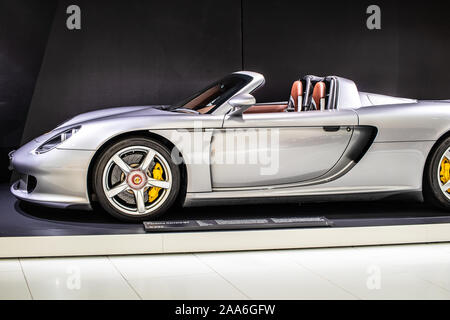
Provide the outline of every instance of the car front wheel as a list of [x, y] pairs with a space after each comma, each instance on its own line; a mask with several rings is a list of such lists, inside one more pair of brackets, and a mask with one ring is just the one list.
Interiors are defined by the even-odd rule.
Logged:
[[122, 220], [131, 221], [142, 221], [154, 218], [166, 212], [176, 201], [180, 187], [180, 170], [171, 159], [169, 150], [158, 142], [145, 138], [136, 137], [121, 140], [115, 143], [104, 151], [94, 166], [93, 174], [94, 190], [102, 207], [113, 216]]
[[444, 209], [450, 209], [450, 137], [448, 137], [439, 144], [432, 154], [425, 173], [424, 182], [424, 195], [427, 202]]

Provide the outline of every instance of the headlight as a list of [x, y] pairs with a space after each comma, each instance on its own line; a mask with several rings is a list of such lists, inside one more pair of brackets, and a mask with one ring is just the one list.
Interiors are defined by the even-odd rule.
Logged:
[[36, 149], [35, 151], [37, 154], [41, 154], [49, 151], [55, 148], [63, 142], [65, 141], [78, 132], [81, 127], [82, 126], [78, 126], [68, 129], [61, 133], [55, 136], [48, 140]]

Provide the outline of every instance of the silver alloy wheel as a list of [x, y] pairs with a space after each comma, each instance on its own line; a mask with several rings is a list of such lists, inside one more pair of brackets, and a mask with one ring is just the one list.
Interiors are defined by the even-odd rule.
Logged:
[[[122, 213], [130, 215], [146, 215], [154, 211], [162, 205], [169, 195], [172, 185], [172, 174], [169, 165], [163, 156], [157, 151], [145, 146], [132, 146], [123, 149], [115, 153], [109, 160], [104, 169], [102, 178], [103, 190], [110, 204]], [[151, 170], [155, 163], [159, 163], [162, 167], [165, 176], [164, 180], [153, 179]], [[159, 194], [155, 201], [150, 203], [147, 196], [148, 190], [153, 187], [162, 188]], [[134, 198], [134, 205], [130, 205], [123, 202], [119, 197], [125, 193], [133, 194]], [[115, 184], [111, 184], [111, 176], [116, 167], [120, 170], [122, 178]], [[129, 163], [124, 159], [129, 155], [136, 155], [141, 155], [141, 161], [138, 163]]]
[[444, 152], [440, 159], [439, 164], [437, 168], [437, 175], [438, 181], [440, 185], [440, 188], [443, 194], [450, 200], [450, 193], [446, 190], [449, 190], [450, 188], [450, 180], [443, 183], [441, 179], [441, 169], [443, 162], [445, 158], [449, 161], [450, 161], [450, 149], [449, 149], [445, 152]]

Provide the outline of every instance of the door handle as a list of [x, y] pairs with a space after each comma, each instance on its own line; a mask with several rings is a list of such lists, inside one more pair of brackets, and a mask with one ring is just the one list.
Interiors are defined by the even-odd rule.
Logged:
[[323, 130], [327, 132], [335, 132], [340, 130], [340, 126], [323, 126]]

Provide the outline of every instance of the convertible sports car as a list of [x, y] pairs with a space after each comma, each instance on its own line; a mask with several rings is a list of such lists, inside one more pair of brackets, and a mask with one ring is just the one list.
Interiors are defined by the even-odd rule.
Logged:
[[265, 83], [262, 74], [241, 71], [231, 74], [181, 102], [170, 106], [139, 106], [104, 109], [79, 115], [65, 122], [52, 131], [37, 138], [10, 154], [11, 166], [19, 177], [10, 190], [18, 199], [55, 207], [89, 208], [98, 203], [114, 217], [131, 221], [149, 220], [165, 212], [178, 202], [185, 206], [211, 204], [261, 203], [266, 201], [297, 202], [378, 199], [395, 196], [406, 196], [428, 201], [445, 209], [450, 209], [450, 101], [423, 101], [359, 92], [354, 82], [337, 76], [307, 76], [294, 82], [289, 100], [285, 102], [257, 104], [251, 94]]

